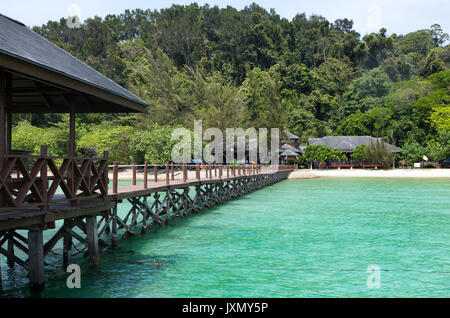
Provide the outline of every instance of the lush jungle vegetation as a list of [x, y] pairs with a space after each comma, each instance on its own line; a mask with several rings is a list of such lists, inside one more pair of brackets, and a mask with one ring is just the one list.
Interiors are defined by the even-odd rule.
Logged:
[[[165, 161], [170, 154], [170, 128], [181, 125], [192, 129], [194, 119], [203, 119], [203, 127], [284, 127], [300, 137], [303, 144], [308, 138], [329, 135], [368, 135], [379, 137], [402, 148], [402, 156], [412, 162], [426, 155], [435, 162], [450, 156], [450, 54], [449, 37], [439, 25], [405, 34], [391, 34], [384, 28], [375, 33], [362, 36], [353, 29], [353, 21], [345, 18], [331, 22], [321, 16], [298, 14], [291, 20], [283, 19], [273, 10], [268, 11], [255, 4], [240, 10], [230, 7], [222, 8], [193, 4], [186, 6], [177, 5], [158, 11], [136, 9], [119, 14], [87, 19], [79, 29], [69, 29], [64, 18], [32, 29], [77, 57], [145, 100], [150, 106], [145, 115], [84, 114], [77, 117], [77, 147], [80, 154], [90, 155], [112, 149], [112, 156], [123, 162], [146, 159], [151, 162]], [[42, 143], [47, 143], [53, 155], [66, 153], [68, 120], [67, 115], [48, 114], [14, 116], [13, 148], [37, 151]]]

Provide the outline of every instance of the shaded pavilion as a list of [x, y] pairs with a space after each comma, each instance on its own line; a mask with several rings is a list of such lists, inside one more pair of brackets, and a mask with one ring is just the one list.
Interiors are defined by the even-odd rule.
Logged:
[[119, 85], [31, 30], [23, 24], [0, 14], [0, 140], [0, 155], [7, 154], [11, 149], [11, 114], [16, 113], [70, 113], [70, 121], [69, 156], [75, 156], [75, 117], [77, 113], [129, 113], [144, 112], [148, 105], [143, 101]]
[[[0, 14], [0, 238], [0, 254], [6, 255], [8, 264], [11, 268], [16, 263], [29, 270], [30, 286], [41, 286], [44, 282], [44, 257], [59, 238], [64, 237], [64, 264], [67, 265], [68, 249], [71, 245], [72, 236], [67, 235], [75, 225], [73, 217], [78, 217], [78, 225], [83, 227], [87, 237], [85, 242], [89, 247], [90, 262], [96, 263], [98, 250], [96, 217], [88, 214], [109, 209], [112, 205], [105, 201], [89, 203], [96, 198], [101, 198], [108, 194], [108, 155], [106, 151], [101, 158], [76, 158], [75, 131], [75, 118], [77, 113], [143, 113], [148, 105], [138, 97], [31, 30], [22, 23]], [[16, 113], [70, 113], [70, 122], [68, 148], [69, 157], [52, 157], [47, 155], [47, 146], [42, 145], [40, 156], [11, 153], [12, 115]], [[43, 245], [43, 229], [54, 228], [56, 219], [61, 211], [66, 214], [62, 233]], [[14, 255], [14, 246], [28, 252], [28, 262], [21, 260]], [[29, 230], [27, 239], [16, 233], [14, 229]], [[1, 248], [6, 241], [8, 245], [7, 249]], [[13, 173], [13, 169], [17, 169], [17, 175]], [[59, 187], [63, 193], [57, 193]]]

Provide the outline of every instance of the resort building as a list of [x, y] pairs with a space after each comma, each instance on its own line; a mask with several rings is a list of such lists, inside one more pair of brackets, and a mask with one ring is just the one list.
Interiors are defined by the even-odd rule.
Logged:
[[382, 138], [377, 138], [369, 136], [327, 136], [320, 138], [308, 138], [308, 145], [322, 145], [331, 147], [334, 150], [338, 150], [346, 154], [352, 154], [354, 150], [357, 146], [364, 145], [368, 146], [377, 142], [384, 142], [385, 146], [389, 149], [394, 153], [399, 152], [399, 148], [393, 145], [383, 141]]
[[299, 137], [286, 130], [285, 133], [286, 139], [282, 140], [282, 146], [281, 146], [279, 151], [280, 155], [279, 156], [280, 164], [284, 164], [288, 161], [293, 161], [297, 159], [303, 152], [306, 147], [307, 146], [298, 146], [298, 143]]

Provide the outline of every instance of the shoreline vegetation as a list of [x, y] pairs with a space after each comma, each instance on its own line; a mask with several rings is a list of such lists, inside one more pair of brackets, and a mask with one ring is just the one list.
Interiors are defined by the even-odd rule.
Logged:
[[[282, 131], [287, 130], [299, 137], [298, 145], [307, 145], [308, 139], [326, 136], [375, 136], [401, 149], [395, 161], [397, 167], [403, 160], [408, 167], [421, 161], [424, 155], [432, 162], [439, 163], [450, 157], [450, 109], [449, 105], [450, 61], [449, 35], [437, 24], [405, 34], [395, 34], [385, 28], [363, 36], [355, 30], [353, 20], [345, 18], [329, 21], [322, 16], [299, 13], [289, 20], [281, 17], [275, 11], [253, 4], [239, 10], [230, 6], [223, 8], [193, 3], [189, 5], [176, 5], [160, 10], [145, 9], [127, 10], [123, 13], [86, 19], [78, 28], [70, 28], [64, 18], [33, 27], [34, 31], [130, 91], [150, 105], [146, 114], [78, 114], [76, 118], [77, 133], [75, 137], [76, 153], [82, 157], [101, 156], [104, 151], [110, 151], [109, 160], [129, 164], [133, 162], [171, 162], [171, 149], [176, 142], [170, 139], [174, 128], [183, 127], [193, 131], [194, 120], [202, 120], [203, 129], [218, 128], [223, 132], [229, 127], [256, 128], [278, 127]], [[68, 156], [69, 114], [12, 114], [12, 149], [39, 154], [41, 145], [47, 145], [50, 156]]]
[[[450, 169], [402, 169], [391, 169], [387, 170], [379, 169], [328, 169], [324, 170], [318, 169], [298, 169], [292, 172], [288, 178], [289, 179], [300, 179], [323, 178], [419, 178], [423, 179], [430, 178], [450, 178]], [[119, 172], [118, 176], [120, 181], [132, 181], [132, 169], [126, 169]], [[174, 177], [175, 180], [182, 180], [182, 172], [175, 172]], [[136, 178], [137, 181], [143, 181], [143, 173], [138, 172]], [[195, 171], [188, 171], [188, 178], [195, 178]], [[158, 175], [159, 179], [165, 178], [165, 172], [161, 171]], [[149, 174], [149, 182], [152, 182], [153, 174]], [[108, 174], [111, 181], [112, 179], [112, 171]]]

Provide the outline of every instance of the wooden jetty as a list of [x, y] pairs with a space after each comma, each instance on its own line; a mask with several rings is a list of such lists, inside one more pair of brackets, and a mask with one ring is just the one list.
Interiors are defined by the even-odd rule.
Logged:
[[[165, 177], [148, 181], [148, 175], [162, 167], [144, 164], [144, 184], [137, 184], [135, 176], [132, 186], [119, 186], [117, 161], [113, 166], [113, 186], [109, 188], [109, 160], [107, 151], [99, 158], [81, 158], [76, 156], [75, 137], [75, 118], [77, 113], [132, 113], [145, 112], [148, 105], [136, 96], [32, 31], [21, 23], [0, 14], [0, 28], [2, 32], [0, 39], [0, 254], [6, 256], [8, 267], [20, 266], [29, 271], [30, 288], [41, 288], [45, 282], [45, 258], [59, 241], [63, 240], [63, 266], [69, 265], [69, 252], [74, 246], [74, 239], [85, 245], [90, 263], [95, 266], [99, 260], [99, 245], [113, 246], [126, 237], [135, 234], [138, 227], [143, 233], [156, 224], [164, 225], [177, 217], [184, 216], [238, 197], [286, 178], [292, 167], [236, 165], [232, 166], [208, 165], [201, 170], [199, 165], [190, 168], [196, 169], [195, 178], [188, 178], [187, 165], [178, 166], [164, 163]], [[42, 145], [40, 155], [34, 156], [14, 151], [11, 146], [12, 116], [16, 113], [70, 113], [68, 156], [62, 157], [50, 156], [51, 150]], [[131, 203], [131, 208], [124, 218], [117, 214], [117, 204], [125, 200]], [[56, 233], [45, 243], [43, 232], [53, 228]], [[184, 175], [182, 180], [174, 180], [175, 168]], [[56, 230], [56, 221], [63, 224]], [[26, 237], [22, 231], [27, 231]]]
[[[45, 258], [61, 239], [63, 243], [63, 267], [70, 265], [69, 254], [73, 247], [75, 240], [84, 245], [91, 265], [97, 265], [99, 261], [99, 246], [113, 247], [126, 237], [136, 235], [138, 230], [143, 234], [156, 225], [166, 225], [179, 217], [183, 217], [220, 204], [285, 179], [292, 170], [293, 166], [227, 165], [206, 165], [202, 170], [198, 164], [192, 166], [167, 164], [163, 165], [144, 165], [142, 183], [136, 184], [137, 175], [135, 166], [131, 185], [119, 186], [118, 165], [114, 161], [112, 187], [108, 188], [107, 159], [83, 159], [80, 163], [66, 158], [58, 169], [54, 164], [54, 158], [46, 157], [35, 158], [35, 164], [27, 171], [20, 162], [24, 159], [7, 155], [6, 164], [0, 174], [10, 176], [0, 179], [3, 192], [8, 194], [7, 205], [0, 209], [0, 254], [6, 256], [8, 266], [14, 269], [15, 263], [29, 271], [30, 284], [31, 288], [41, 288], [44, 284]], [[128, 212], [122, 217], [117, 214], [118, 204], [127, 200], [131, 205]], [[155, 171], [165, 169], [165, 178], [159, 180], [156, 172], [150, 180], [148, 171]], [[44, 243], [42, 232], [49, 229], [56, 230], [54, 235]], [[12, 170], [13, 163], [18, 163], [19, 178]], [[174, 180], [175, 169], [182, 174], [182, 180]], [[195, 169], [195, 177], [188, 178], [188, 168]], [[19, 249], [28, 257], [22, 259], [14, 252]], [[70, 165], [64, 162], [72, 162], [72, 169], [76, 171], [72, 177], [68, 172]], [[59, 228], [55, 229], [55, 224], [59, 220], [64, 220]], [[55, 190], [59, 186], [64, 193], [55, 194]], [[26, 238], [20, 232], [24, 230], [29, 231]], [[55, 173], [49, 178], [47, 168]], [[28, 193], [25, 197], [22, 193]]]

